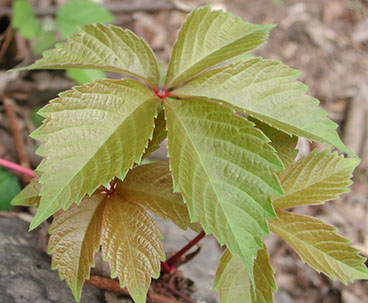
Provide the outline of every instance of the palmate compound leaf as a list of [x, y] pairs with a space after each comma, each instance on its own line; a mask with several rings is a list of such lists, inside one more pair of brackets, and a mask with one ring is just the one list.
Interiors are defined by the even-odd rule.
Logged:
[[94, 254], [99, 248], [103, 214], [106, 197], [103, 193], [98, 192], [90, 197], [86, 196], [79, 205], [74, 204], [66, 211], [61, 211], [56, 214], [49, 230], [50, 236], [48, 247], [48, 253], [52, 255], [52, 269], [57, 269], [61, 279], [65, 279], [71, 290], [77, 302], [79, 302], [81, 295], [83, 285], [86, 279], [89, 279], [90, 267], [94, 265]]
[[107, 201], [104, 213], [102, 241], [101, 240], [104, 259], [108, 261], [110, 265], [112, 278], [119, 277], [121, 288], [126, 286], [135, 303], [145, 303], [148, 289], [151, 281], [151, 277], [158, 278], [160, 274], [160, 260], [165, 260], [165, 253], [162, 245], [160, 232], [156, 223], [145, 211], [141, 206], [134, 203], [129, 202], [118, 195], [114, 195]]
[[153, 123], [158, 102], [146, 86], [135, 80], [123, 79], [125, 80], [102, 80], [76, 87], [72, 90], [63, 93], [40, 111], [46, 119], [43, 125], [33, 133], [33, 137], [43, 142], [38, 151], [41, 156], [46, 156], [37, 169], [42, 173], [40, 180], [42, 185], [40, 206], [30, 228], [34, 228], [60, 208], [66, 209], [74, 202], [78, 204], [85, 193], [92, 194], [99, 185], [106, 185], [114, 177], [124, 178], [128, 170], [135, 162], [139, 162], [153, 130]]
[[269, 30], [273, 28], [273, 25], [257, 25], [248, 23], [243, 21], [239, 18], [232, 17], [230, 13], [225, 13], [222, 11], [213, 11], [209, 6], [196, 9], [189, 15], [183, 24], [172, 52], [167, 75], [165, 87], [170, 88], [174, 87], [188, 80], [194, 76], [205, 70], [229, 59], [254, 49], [264, 42], [268, 36]]
[[65, 42], [57, 44], [55, 49], [45, 51], [42, 58], [38, 60], [33, 64], [29, 66], [21, 68], [19, 70], [42, 69], [66, 69], [73, 68], [96, 69], [126, 74], [143, 79], [153, 87], [157, 86], [159, 79], [159, 70], [157, 61], [155, 55], [148, 45], [144, 41], [129, 30], [123, 30], [119, 27], [111, 25], [107, 26], [102, 24], [85, 25], [81, 31], [73, 35]]
[[278, 196], [282, 195], [281, 187], [273, 172], [282, 168], [282, 164], [275, 154], [273, 148], [267, 144], [269, 140], [246, 119], [235, 115], [234, 111], [217, 103], [199, 99], [174, 100], [169, 98], [165, 103], [165, 112], [167, 120], [170, 163], [174, 181], [174, 189], [181, 192], [188, 206], [192, 222], [200, 221], [206, 233], [213, 233], [221, 244], [225, 243], [233, 254], [239, 255], [246, 265], [250, 276], [253, 281], [253, 263], [258, 250], [262, 248], [262, 242], [261, 237], [269, 233], [266, 218], [274, 217], [274, 211], [270, 202], [269, 195]]
[[342, 142], [335, 130], [337, 125], [326, 117], [327, 113], [318, 106], [319, 101], [305, 94], [307, 90], [307, 86], [297, 81], [299, 72], [284, 65], [277, 61], [257, 58], [210, 70], [193, 79], [174, 92], [181, 97], [196, 96], [203, 96], [219, 100], [227, 103], [239, 111], [264, 122], [286, 133], [335, 146], [345, 152], [353, 154]]
[[186, 229], [190, 224], [190, 220], [187, 208], [183, 201], [183, 199], [179, 193], [173, 193], [173, 186], [171, 173], [167, 162], [157, 162], [155, 163], [147, 164], [136, 167], [130, 171], [124, 181], [119, 183], [117, 187], [117, 192], [122, 196], [129, 201], [133, 201], [147, 208], [154, 213], [159, 215], [166, 219], [169, 218], [182, 229]]
[[351, 178], [352, 172], [359, 163], [359, 159], [347, 158], [338, 155], [337, 152], [331, 153], [329, 148], [319, 153], [315, 148], [309, 155], [303, 157], [279, 174], [281, 183], [285, 192], [285, 196], [274, 199], [273, 204], [276, 210], [284, 209], [304, 205], [321, 204], [328, 200], [337, 199], [339, 194], [349, 191], [348, 186], [352, 184]]
[[266, 246], [261, 250], [259, 250], [254, 265], [254, 274], [255, 286], [252, 285], [246, 267], [239, 256], [234, 255], [227, 249], [224, 253], [219, 262], [220, 263], [216, 273], [214, 284], [214, 290], [219, 290], [220, 303], [273, 303], [273, 292], [277, 290], [276, 283], [273, 274], [274, 272], [269, 262], [269, 256]]
[[356, 279], [368, 279], [368, 270], [364, 264], [365, 258], [358, 255], [360, 251], [348, 245], [351, 241], [336, 234], [337, 229], [317, 219], [310, 217], [291, 213], [283, 211], [278, 211], [278, 217], [269, 221], [271, 230], [288, 243], [298, 254], [301, 258], [303, 262], [307, 263], [319, 272], [323, 272], [333, 280], [338, 279], [345, 283], [352, 282]]

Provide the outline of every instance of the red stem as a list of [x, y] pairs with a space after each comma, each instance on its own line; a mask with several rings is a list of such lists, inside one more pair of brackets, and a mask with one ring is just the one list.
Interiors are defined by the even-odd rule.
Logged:
[[174, 266], [180, 261], [181, 257], [193, 247], [206, 236], [205, 232], [203, 230], [193, 239], [185, 246], [179, 251], [167, 260], [166, 263], [170, 266]]
[[8, 161], [1, 158], [0, 159], [0, 166], [3, 166], [17, 172], [19, 172], [23, 174], [27, 175], [33, 178], [35, 176], [34, 172], [30, 169], [23, 167], [15, 163], [11, 162]]

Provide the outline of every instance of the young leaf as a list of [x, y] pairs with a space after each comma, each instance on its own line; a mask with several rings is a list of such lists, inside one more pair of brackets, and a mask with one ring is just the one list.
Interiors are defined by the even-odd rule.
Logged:
[[154, 213], [159, 215], [166, 219], [169, 218], [176, 224], [183, 229], [186, 229], [190, 224], [189, 214], [186, 206], [180, 194], [173, 192], [172, 176], [169, 170], [168, 163], [164, 162], [157, 162], [155, 163], [138, 166], [131, 170], [123, 182], [118, 184], [117, 188], [117, 192], [122, 196], [129, 201], [133, 201], [144, 206]]
[[121, 288], [126, 286], [135, 303], [145, 303], [148, 289], [151, 281], [151, 277], [158, 278], [160, 273], [160, 260], [166, 259], [161, 240], [161, 235], [157, 225], [153, 219], [148, 215], [142, 207], [134, 203], [128, 202], [118, 195], [112, 195], [106, 204], [103, 221], [102, 248], [104, 259], [108, 261], [110, 265], [112, 278], [119, 277]]
[[11, 202], [12, 205], [26, 206], [33, 207], [38, 207], [41, 198], [40, 195], [41, 185], [39, 182], [39, 178], [35, 178], [30, 181], [30, 182]]
[[318, 106], [318, 100], [306, 95], [307, 86], [297, 81], [299, 72], [291, 69], [277, 61], [256, 58], [247, 61], [211, 70], [190, 81], [174, 93], [182, 97], [189, 96], [203, 96], [224, 101], [240, 111], [288, 134], [304, 137], [308, 139], [335, 146], [345, 152], [353, 154], [341, 141], [335, 130], [337, 125], [326, 117], [327, 113]]
[[261, 250], [259, 250], [254, 265], [254, 269], [255, 289], [253, 288], [248, 275], [246, 267], [239, 257], [231, 254], [229, 250], [226, 250], [220, 260], [220, 264], [216, 273], [214, 285], [214, 290], [219, 290], [220, 299], [220, 303], [273, 303], [273, 292], [277, 290], [276, 283], [273, 275], [274, 271], [269, 263], [269, 256], [266, 247]]
[[115, 175], [123, 179], [129, 168], [136, 162], [139, 162], [149, 139], [152, 135], [154, 118], [156, 114], [157, 100], [151, 97], [152, 93], [146, 86], [134, 80], [126, 79], [122, 80], [102, 80], [77, 87], [63, 93], [40, 111], [40, 115], [46, 117], [45, 123], [31, 135], [42, 142], [38, 152], [41, 156], [46, 156], [37, 169], [43, 173], [39, 181], [42, 185], [40, 206], [31, 225], [31, 230], [52, 215], [52, 211], [61, 207], [66, 209], [74, 202], [79, 203], [81, 199], [86, 193], [92, 194], [99, 185], [106, 185]]
[[337, 229], [314, 218], [295, 214], [283, 211], [280, 211], [277, 218], [269, 220], [271, 230], [284, 240], [298, 253], [302, 260], [312, 266], [316, 271], [324, 273], [332, 279], [340, 279], [343, 283], [352, 282], [356, 279], [368, 279], [368, 270], [364, 264], [366, 259], [358, 255], [359, 250], [348, 246], [351, 241], [336, 234]]
[[327, 149], [320, 153], [315, 149], [309, 155], [302, 158], [280, 174], [280, 180], [285, 192], [283, 197], [275, 199], [273, 203], [277, 210], [309, 204], [321, 204], [328, 200], [337, 199], [339, 194], [349, 191], [348, 186], [352, 184], [351, 178], [352, 172], [359, 163], [359, 159], [345, 158], [336, 153], [332, 153]]
[[222, 11], [212, 11], [208, 5], [207, 7], [196, 9], [189, 15], [183, 24], [173, 50], [167, 74], [165, 87], [170, 88], [174, 87], [188, 80], [194, 76], [205, 70], [231, 58], [242, 54], [256, 48], [265, 41], [272, 26], [256, 25], [245, 22], [238, 18], [232, 17], [230, 13], [225, 13]]
[[270, 141], [258, 130], [253, 127], [254, 124], [241, 117], [234, 115], [234, 111], [216, 103], [198, 99], [190, 99], [179, 101], [169, 99], [165, 104], [168, 132], [170, 164], [173, 174], [175, 189], [181, 192], [188, 206], [192, 222], [200, 221], [206, 233], [213, 233], [221, 244], [225, 243], [233, 254], [239, 255], [247, 267], [250, 276], [253, 277], [253, 262], [257, 254], [257, 250], [262, 248], [261, 236], [269, 234], [266, 219], [274, 216], [274, 212], [269, 199], [268, 195], [281, 196], [282, 192], [281, 186], [272, 171], [282, 169], [282, 164], [275, 154], [274, 149], [266, 143]]
[[129, 30], [123, 30], [119, 27], [110, 25], [106, 26], [102, 24], [85, 25], [80, 32], [71, 36], [66, 42], [57, 44], [55, 49], [49, 50], [43, 53], [43, 57], [30, 66], [19, 68], [19, 70], [42, 69], [67, 69], [72, 68], [95, 69], [114, 72], [131, 75], [145, 80], [152, 86], [157, 86], [159, 79], [159, 73], [158, 64], [155, 56], [150, 48], [144, 41]]
[[13, 13], [12, 24], [14, 28], [19, 30], [20, 33], [24, 38], [29, 39], [35, 38], [38, 34], [41, 28], [41, 22], [37, 19], [35, 15], [31, 4], [26, 0], [15, 0], [12, 5]]
[[159, 107], [159, 113], [154, 122], [154, 131], [151, 139], [146, 149], [143, 157], [142, 158], [144, 159], [150, 155], [151, 153], [159, 148], [161, 143], [167, 138], [166, 122], [164, 112], [161, 105]]
[[2, 167], [0, 167], [0, 211], [6, 211], [10, 210], [11, 206], [10, 203], [15, 196], [20, 192], [20, 185], [18, 180], [16, 176], [12, 174]]
[[52, 255], [52, 269], [57, 269], [61, 279], [65, 279], [71, 290], [74, 296], [76, 301], [80, 301], [82, 289], [85, 280], [89, 279], [90, 267], [94, 265], [94, 253], [99, 249], [103, 214], [106, 195], [101, 193], [97, 193], [90, 197], [86, 196], [78, 206], [74, 204], [66, 211], [59, 212], [54, 218], [49, 231], [51, 234], [48, 246], [48, 253]]
[[114, 17], [107, 9], [96, 3], [92, 1], [86, 0], [70, 0], [63, 5], [59, 8], [56, 14], [56, 19], [61, 32], [64, 38], [76, 32], [79, 26], [86, 25], [94, 23], [110, 23], [114, 21]]

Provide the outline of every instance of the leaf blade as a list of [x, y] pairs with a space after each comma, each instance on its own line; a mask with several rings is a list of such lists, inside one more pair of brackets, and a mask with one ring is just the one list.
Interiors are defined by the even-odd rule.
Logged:
[[21, 206], [38, 207], [41, 198], [40, 195], [41, 185], [39, 182], [39, 178], [37, 177], [32, 179], [28, 185], [16, 196], [14, 198], [11, 202], [12, 205]]
[[220, 294], [220, 303], [273, 303], [273, 292], [277, 290], [275, 278], [273, 277], [274, 272], [269, 262], [269, 256], [266, 246], [261, 250], [259, 250], [255, 262], [254, 271], [255, 283], [255, 287], [252, 286], [246, 267], [239, 257], [235, 255], [232, 255], [228, 249], [226, 250], [220, 260], [220, 263], [216, 273], [214, 285], [214, 290], [218, 290]]
[[15, 70], [50, 69], [67, 69], [71, 68], [90, 69], [94, 69], [108, 71], [130, 75], [144, 80], [153, 87], [158, 85], [159, 77], [159, 72], [157, 60], [153, 52], [143, 39], [137, 37], [133, 32], [111, 25], [107, 26], [101, 24], [85, 25], [81, 31], [73, 35], [65, 42], [57, 44], [55, 49], [45, 51], [42, 58], [38, 60], [32, 65], [20, 68]]
[[[206, 233], [212, 232], [221, 244], [225, 243], [233, 253], [241, 256], [252, 277], [253, 273], [253, 263], [258, 249], [262, 248], [261, 236], [268, 234], [268, 228], [264, 218], [273, 216], [273, 210], [269, 201], [268, 195], [280, 195], [282, 191], [277, 179], [273, 176], [272, 171], [280, 169], [282, 165], [278, 158], [274, 155], [274, 150], [267, 145], [268, 139], [260, 132], [252, 127], [253, 125], [244, 118], [235, 116], [233, 111], [218, 104], [198, 99], [188, 99], [184, 101], [169, 100], [165, 104], [165, 113], [168, 125], [168, 131], [170, 166], [173, 173], [174, 189], [179, 190], [188, 206], [192, 222], [200, 221]], [[251, 187], [255, 192], [250, 192]]]
[[147, 215], [143, 208], [136, 204], [127, 201], [118, 195], [113, 195], [107, 202], [104, 215], [102, 239], [101, 242], [104, 259], [108, 261], [110, 265], [112, 278], [118, 277], [122, 288], [126, 286], [135, 303], [145, 303], [148, 289], [150, 285], [151, 277], [158, 278], [160, 271], [160, 260], [165, 260], [165, 255], [161, 241], [161, 234], [155, 221]]
[[52, 214], [49, 212], [61, 207], [67, 209], [73, 202], [78, 203], [86, 193], [92, 194], [98, 186], [105, 185], [116, 176], [122, 179], [133, 164], [140, 161], [148, 141], [152, 134], [154, 118], [156, 114], [157, 100], [151, 98], [152, 94], [144, 85], [134, 80], [122, 79], [124, 80], [101, 80], [82, 86], [76, 87], [72, 90], [65, 92], [39, 112], [46, 117], [46, 122], [31, 135], [42, 143], [37, 153], [46, 157], [37, 168], [42, 174], [39, 182], [44, 185], [41, 191], [41, 204], [31, 225], [31, 230]]
[[280, 174], [280, 180], [286, 194], [282, 197], [274, 199], [273, 204], [276, 210], [284, 209], [304, 205], [322, 204], [327, 200], [337, 199], [341, 193], [349, 192], [348, 186], [352, 184], [351, 178], [352, 172], [361, 160], [349, 158], [348, 159], [338, 155], [336, 152], [332, 153], [327, 149], [320, 153], [315, 149], [308, 155], [303, 157], [296, 162]]
[[291, 69], [277, 61], [256, 58], [242, 62], [211, 70], [190, 81], [174, 92], [180, 96], [205, 96], [226, 102], [238, 110], [288, 134], [304, 137], [308, 139], [335, 146], [345, 152], [354, 155], [342, 142], [335, 130], [337, 125], [326, 117], [327, 115], [318, 105], [319, 101], [305, 94], [308, 87], [296, 80], [300, 72]]
[[171, 56], [165, 86], [169, 88], [174, 87], [198, 74], [204, 70], [226, 60], [254, 49], [266, 40], [269, 30], [274, 26], [268, 26], [256, 25], [244, 22], [239, 18], [234, 18], [228, 13], [221, 11], [211, 11], [211, 8], [208, 6], [193, 10], [184, 22], [180, 31]]
[[304, 263], [308, 263], [311, 266], [318, 272], [323, 272], [333, 280], [338, 279], [344, 283], [351, 282], [356, 279], [368, 279], [368, 270], [364, 264], [365, 259], [357, 254], [360, 251], [348, 245], [349, 240], [336, 234], [337, 229], [317, 219], [310, 217], [291, 213], [284, 211], [279, 211], [278, 217], [269, 221], [271, 230], [288, 243], [298, 254]]
[[82, 289], [85, 280], [89, 278], [91, 266], [94, 266], [94, 253], [99, 249], [103, 214], [105, 203], [106, 195], [96, 192], [93, 196], [84, 198], [80, 205], [72, 205], [67, 211], [63, 211], [55, 215], [49, 231], [51, 234], [48, 246], [48, 253], [52, 255], [52, 269], [57, 269], [61, 279], [65, 279], [71, 290], [76, 301], [80, 301]]
[[117, 187], [117, 192], [122, 196], [129, 201], [133, 201], [147, 208], [156, 214], [160, 215], [165, 219], [169, 218], [182, 229], [186, 229], [190, 224], [190, 220], [187, 208], [180, 194], [173, 192], [172, 176], [169, 170], [168, 162], [157, 162], [155, 163], [141, 165], [131, 170], [123, 182], [120, 182]]

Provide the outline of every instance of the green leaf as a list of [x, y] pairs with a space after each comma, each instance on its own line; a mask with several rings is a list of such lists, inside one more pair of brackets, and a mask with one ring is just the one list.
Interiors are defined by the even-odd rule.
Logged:
[[35, 45], [33, 50], [34, 54], [41, 54], [44, 50], [48, 49], [54, 45], [56, 43], [55, 34], [53, 31], [48, 31], [44, 29], [41, 29], [36, 41]]
[[356, 279], [368, 279], [368, 270], [364, 264], [366, 259], [358, 255], [360, 251], [348, 245], [351, 241], [336, 234], [337, 229], [321, 221], [311, 217], [280, 211], [277, 218], [269, 221], [271, 230], [284, 240], [296, 251], [303, 261], [307, 263], [319, 272], [323, 272], [333, 280], [338, 279], [345, 283], [354, 281]]
[[7, 211], [11, 209], [11, 207], [10, 203], [15, 196], [21, 191], [20, 186], [17, 177], [7, 171], [7, 170], [0, 166], [0, 211]]
[[145, 207], [154, 213], [159, 215], [166, 219], [169, 218], [182, 229], [186, 229], [190, 224], [189, 214], [186, 206], [183, 201], [183, 199], [179, 193], [173, 193], [172, 177], [169, 168], [168, 163], [164, 162], [158, 162], [154, 163], [138, 166], [131, 170], [123, 182], [118, 184], [117, 188], [117, 192], [127, 200], [132, 201]]
[[74, 201], [77, 205], [86, 193], [92, 194], [98, 186], [108, 184], [110, 180], [116, 176], [122, 179], [135, 162], [139, 162], [153, 130], [153, 123], [156, 112], [158, 99], [152, 98], [152, 93], [146, 86], [136, 80], [124, 79], [122, 80], [101, 80], [77, 87], [61, 94], [59, 98], [53, 100], [39, 112], [46, 119], [44, 124], [32, 134], [33, 138], [37, 139], [43, 143], [38, 150], [38, 154], [45, 157], [37, 169], [42, 173], [40, 183], [44, 185], [41, 190], [41, 197], [40, 206], [31, 225], [31, 230], [54, 213], [53, 212], [61, 207], [66, 210]]
[[142, 207], [134, 203], [126, 201], [120, 195], [112, 195], [106, 204], [104, 214], [102, 240], [101, 240], [104, 259], [108, 261], [110, 265], [112, 278], [118, 277], [122, 288], [126, 286], [135, 303], [145, 303], [147, 292], [151, 282], [151, 277], [158, 278], [160, 274], [160, 260], [166, 259], [161, 240], [161, 234], [155, 221], [149, 216]]
[[167, 138], [166, 122], [164, 112], [161, 105], [160, 106], [159, 113], [154, 122], [155, 126], [152, 138], [149, 143], [145, 151], [143, 158], [144, 159], [150, 155], [151, 153], [159, 148], [161, 143]]
[[258, 120], [253, 118], [249, 118], [249, 120], [255, 123], [257, 128], [258, 128], [271, 140], [270, 145], [275, 148], [279, 157], [282, 161], [285, 167], [285, 169], [277, 173], [278, 177], [285, 172], [287, 168], [294, 164], [298, 151], [296, 148], [298, 140], [297, 136], [291, 136], [272, 127]]
[[95, 81], [106, 77], [106, 73], [105, 72], [100, 70], [86, 69], [68, 69], [67, 71], [67, 75], [78, 84], [83, 84]]
[[345, 158], [336, 153], [332, 153], [327, 149], [320, 153], [315, 149], [309, 155], [302, 158], [280, 174], [280, 180], [285, 192], [283, 197], [275, 199], [273, 204], [276, 210], [305, 205], [321, 204], [328, 200], [337, 199], [341, 193], [349, 192], [348, 186], [352, 184], [351, 178], [352, 172], [359, 163], [359, 159]]
[[341, 141], [335, 130], [337, 125], [326, 117], [327, 113], [318, 106], [319, 101], [305, 94], [309, 87], [295, 80], [300, 73], [276, 61], [257, 58], [247, 61], [211, 70], [190, 81], [174, 93], [182, 97], [189, 96], [203, 96], [223, 101], [240, 111], [288, 134], [304, 137], [308, 139], [335, 146], [345, 152], [353, 154]]
[[216, 103], [198, 99], [190, 99], [177, 101], [169, 99], [165, 104], [168, 132], [170, 164], [173, 174], [175, 189], [181, 192], [188, 206], [192, 222], [200, 221], [206, 233], [212, 232], [221, 244], [225, 243], [233, 254], [239, 255], [246, 265], [250, 275], [253, 280], [253, 262], [257, 254], [258, 249], [262, 248], [261, 237], [269, 233], [266, 218], [274, 217], [274, 211], [270, 202], [269, 195], [282, 196], [282, 189], [277, 178], [273, 175], [273, 171], [281, 169], [282, 165], [273, 148], [268, 145], [269, 140], [258, 130], [253, 127], [254, 124], [241, 117], [234, 115], [234, 111]]
[[12, 205], [24, 206], [33, 207], [38, 207], [41, 198], [40, 195], [41, 185], [39, 182], [39, 178], [37, 177], [32, 179], [28, 185], [16, 196], [14, 198], [11, 202]]
[[152, 86], [157, 86], [159, 79], [159, 72], [157, 60], [153, 52], [150, 48], [144, 41], [129, 30], [123, 30], [120, 28], [112, 25], [106, 26], [102, 24], [85, 25], [81, 31], [73, 35], [65, 42], [57, 44], [55, 49], [49, 50], [43, 53], [43, 57], [30, 66], [17, 69], [15, 70], [46, 69], [67, 69], [72, 68], [95, 69], [120, 73], [129, 75], [140, 78], [148, 82]]
[[273, 274], [274, 272], [269, 262], [269, 256], [266, 247], [261, 250], [259, 250], [255, 262], [254, 267], [255, 289], [253, 287], [249, 278], [246, 267], [239, 256], [233, 255], [227, 249], [220, 260], [220, 263], [216, 273], [214, 285], [214, 290], [219, 290], [220, 298], [220, 303], [273, 303], [273, 292], [277, 290], [276, 283]]
[[107, 9], [96, 3], [92, 1], [86, 0], [69, 0], [62, 6], [58, 10], [56, 14], [56, 19], [61, 32], [64, 38], [68, 36], [77, 32], [79, 26], [86, 25], [94, 23], [110, 23], [114, 21], [114, 17]]
[[37, 19], [35, 15], [31, 4], [26, 0], [17, 0], [13, 2], [12, 9], [13, 9], [12, 26], [16, 29], [18, 29], [20, 33], [24, 38], [29, 39], [35, 38], [38, 34], [41, 28], [41, 22]]
[[80, 205], [72, 205], [67, 211], [63, 211], [54, 216], [54, 219], [49, 230], [51, 234], [48, 246], [48, 253], [52, 255], [52, 269], [57, 269], [61, 279], [65, 279], [71, 290], [74, 296], [76, 301], [80, 301], [82, 289], [85, 280], [89, 278], [91, 266], [94, 266], [94, 254], [99, 248], [103, 214], [105, 203], [106, 195], [101, 193], [97, 193], [90, 197], [85, 197]]
[[238, 18], [232, 17], [230, 13], [225, 13], [222, 11], [212, 11], [208, 5], [207, 7], [196, 9], [189, 15], [183, 24], [174, 47], [170, 61], [165, 86], [169, 88], [175, 87], [203, 71], [220, 63], [254, 49], [264, 42], [268, 36], [269, 30], [273, 28], [273, 25], [256, 25], [245, 22]]

